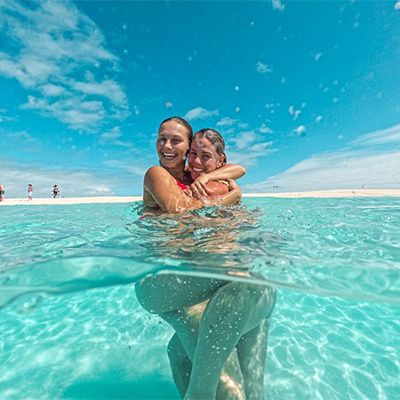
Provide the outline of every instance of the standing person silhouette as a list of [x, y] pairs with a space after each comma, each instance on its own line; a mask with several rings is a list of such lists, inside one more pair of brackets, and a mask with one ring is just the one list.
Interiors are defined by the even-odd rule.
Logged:
[[28, 184], [28, 190], [27, 188], [28, 196], [28, 201], [32, 201], [33, 189], [33, 188], [32, 184]]
[[54, 185], [52, 189], [52, 196], [53, 198], [57, 198], [59, 196], [60, 192], [60, 190], [57, 185]]

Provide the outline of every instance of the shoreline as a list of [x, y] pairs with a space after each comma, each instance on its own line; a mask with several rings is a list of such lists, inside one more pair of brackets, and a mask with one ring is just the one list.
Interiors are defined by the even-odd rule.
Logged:
[[[400, 189], [348, 189], [346, 190], [329, 190], [297, 192], [267, 193], [244, 193], [242, 198], [266, 198], [270, 197], [277, 198], [338, 198], [361, 197], [400, 197]], [[47, 198], [34, 198], [30, 201], [25, 198], [5, 198], [0, 204], [0, 206], [13, 205], [63, 205], [105, 203], [128, 203], [142, 200], [142, 196], [106, 196], [104, 197], [83, 197]]]

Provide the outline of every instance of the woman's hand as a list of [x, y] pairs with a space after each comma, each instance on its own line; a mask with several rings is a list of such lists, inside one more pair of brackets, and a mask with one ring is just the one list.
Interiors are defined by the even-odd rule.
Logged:
[[190, 186], [191, 191], [193, 194], [193, 196], [197, 198], [206, 197], [212, 194], [207, 188], [207, 184], [210, 180], [207, 174], [201, 174]]

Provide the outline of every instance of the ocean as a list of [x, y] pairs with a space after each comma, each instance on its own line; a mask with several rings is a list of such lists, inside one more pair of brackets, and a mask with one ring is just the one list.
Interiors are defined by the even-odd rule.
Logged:
[[155, 314], [150, 314], [141, 307], [135, 295], [135, 282], [157, 272], [254, 283], [276, 288], [277, 298], [270, 325], [265, 376], [265, 397], [269, 399], [397, 399], [400, 392], [400, 198], [302, 199], [261, 198], [244, 200], [242, 205], [228, 208], [210, 208], [172, 216], [142, 216], [141, 203], [1, 207], [0, 212], [0, 314], [0, 399], [180, 399], [171, 375], [166, 348], [174, 330]]

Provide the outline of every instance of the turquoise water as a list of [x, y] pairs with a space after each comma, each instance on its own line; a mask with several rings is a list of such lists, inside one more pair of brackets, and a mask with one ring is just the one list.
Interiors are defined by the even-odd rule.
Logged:
[[166, 269], [181, 273], [232, 278], [226, 271], [250, 269], [255, 272], [259, 283], [278, 287], [278, 295], [269, 335], [266, 377], [266, 397], [272, 399], [397, 399], [400, 391], [400, 295], [400, 199], [362, 199], [246, 199], [243, 206], [223, 210], [209, 209], [173, 217], [139, 218], [140, 204], [13, 207], [0, 207], [1, 316], [0, 335], [0, 399], [98, 398], [179, 399], [170, 374], [166, 346], [173, 330], [157, 317], [142, 310], [135, 297], [134, 282], [149, 273]]

